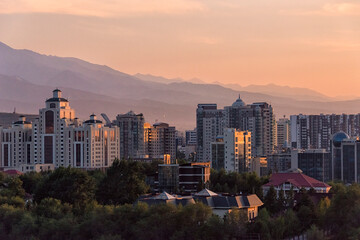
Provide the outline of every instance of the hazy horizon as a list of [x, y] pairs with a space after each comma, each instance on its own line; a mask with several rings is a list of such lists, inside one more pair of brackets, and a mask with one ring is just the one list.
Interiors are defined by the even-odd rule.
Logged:
[[169, 78], [198, 79], [208, 83], [238, 84], [242, 86], [274, 84], [284, 86], [309, 88], [329, 96], [359, 96], [357, 89], [360, 88], [360, 43], [360, 24], [360, 3], [356, 1], [326, 0], [316, 0], [311, 2], [278, 0], [269, 2], [264, 0], [247, 1], [191, 0], [158, 0], [150, 2], [144, 0], [126, 1], [98, 1], [66, 0], [61, 2], [40, 0], [13, 0], [0, 3], [0, 41], [16, 49], [27, 49], [44, 54], [65, 57], [75, 57], [98, 64], [106, 65], [117, 70], [133, 75], [137, 73], [148, 74]]

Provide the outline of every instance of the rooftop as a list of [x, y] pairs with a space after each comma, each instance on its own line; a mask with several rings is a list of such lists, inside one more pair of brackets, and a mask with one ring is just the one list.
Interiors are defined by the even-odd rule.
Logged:
[[281, 184], [288, 182], [299, 188], [326, 188], [330, 187], [329, 185], [323, 182], [317, 180], [306, 175], [302, 173], [290, 172], [292, 173], [273, 173], [268, 184], [262, 185], [266, 187], [283, 185]]

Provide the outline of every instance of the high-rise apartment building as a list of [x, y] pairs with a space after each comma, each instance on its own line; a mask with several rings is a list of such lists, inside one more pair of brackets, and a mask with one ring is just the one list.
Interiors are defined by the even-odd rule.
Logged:
[[81, 125], [74, 124], [65, 129], [65, 141], [68, 146], [70, 151], [66, 151], [65, 159], [69, 159], [69, 166], [89, 169], [98, 168], [105, 168], [111, 166], [113, 161], [117, 158], [119, 158], [119, 148], [120, 150], [119, 141], [119, 129], [116, 127], [105, 127], [102, 121], [97, 119], [96, 115], [92, 114], [89, 120], [84, 121]]
[[11, 128], [5, 129], [0, 128], [0, 148], [1, 166], [6, 167], [18, 167], [22, 164], [26, 164], [31, 163], [32, 157], [32, 143], [31, 139], [32, 133], [31, 122], [27, 121], [24, 116], [20, 116], [19, 120], [13, 123]]
[[230, 106], [226, 107], [223, 109], [217, 109], [217, 104], [199, 104], [197, 110], [197, 157], [198, 161], [210, 161], [210, 144], [216, 141], [216, 137], [223, 134], [225, 127], [237, 129], [241, 131], [247, 131], [251, 132], [252, 156], [265, 156], [273, 152], [277, 141], [276, 136], [276, 129], [275, 118], [272, 106], [265, 102], [254, 103], [246, 106], [240, 97]]
[[337, 132], [342, 131], [352, 137], [359, 136], [360, 134], [360, 114], [352, 115], [343, 114], [339, 115], [334, 114], [328, 115], [321, 114], [319, 115], [301, 115], [293, 115], [290, 117], [291, 125], [291, 145], [293, 148], [304, 149], [323, 149], [330, 150], [330, 144], [331, 136]]
[[119, 127], [120, 133], [120, 159], [132, 159], [141, 157], [145, 154], [144, 143], [144, 124], [145, 122], [143, 114], [136, 114], [131, 111], [125, 114], [121, 114], [117, 115], [116, 119], [113, 123]]
[[288, 147], [290, 143], [291, 139], [290, 134], [290, 121], [289, 119], [284, 117], [285, 118], [280, 118], [277, 122], [277, 148], [280, 149], [284, 147]]
[[342, 132], [338, 132], [332, 136], [331, 143], [331, 173], [330, 171], [331, 180], [341, 180], [346, 184], [350, 184], [355, 182], [360, 184], [360, 140], [355, 138], [350, 138], [346, 133]]
[[186, 146], [195, 146], [197, 143], [197, 130], [195, 129], [193, 130], [186, 130], [185, 133], [185, 142]]
[[164, 155], [170, 155], [171, 162], [175, 164], [176, 156], [176, 144], [175, 135], [176, 131], [175, 127], [170, 126], [166, 123], [156, 123], [151, 126], [146, 122], [144, 126], [145, 146], [145, 154], [149, 155], [150, 158], [156, 158], [163, 159]]
[[238, 129], [242, 131], [247, 131], [251, 132], [252, 140], [252, 156], [265, 156], [269, 154], [273, 151], [276, 144], [276, 129], [275, 118], [272, 106], [265, 102], [254, 103], [249, 105], [245, 105], [245, 103], [241, 100], [239, 95], [239, 97], [231, 106], [225, 107], [224, 111], [225, 111], [226, 126], [230, 128], [234, 128]]
[[110, 166], [115, 158], [119, 158], [119, 131], [117, 127], [105, 127], [101, 121], [96, 119], [94, 114], [90, 116], [90, 119], [82, 123], [79, 119], [75, 118], [75, 111], [71, 108], [67, 99], [62, 98], [60, 89], [53, 90], [53, 97], [46, 100], [45, 108], [39, 109], [39, 118], [31, 123], [22, 118], [18, 121], [13, 123], [12, 127], [8, 129], [1, 129], [1, 161], [2, 167], [20, 167], [20, 164], [52, 164], [56, 167], [67, 166], [83, 168], [101, 168]]
[[196, 111], [197, 147], [196, 153], [198, 162], [210, 162], [211, 158], [210, 154], [211, 150], [211, 143], [215, 141], [218, 135], [223, 135], [224, 127], [225, 127], [224, 110], [218, 109], [216, 104], [198, 104], [198, 107]]
[[211, 153], [212, 165], [215, 169], [219, 169], [223, 168], [229, 172], [247, 172], [250, 170], [251, 154], [251, 133], [247, 131], [240, 131], [235, 129], [229, 128], [224, 128], [224, 138], [218, 137], [217, 141], [211, 144]]

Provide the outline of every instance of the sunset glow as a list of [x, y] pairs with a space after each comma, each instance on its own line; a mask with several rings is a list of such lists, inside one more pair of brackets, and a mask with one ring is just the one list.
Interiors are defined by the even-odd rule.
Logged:
[[304, 1], [296, 0], [292, 1], [280, 0], [271, 1], [263, 0], [244, 1], [234, 0], [157, 0], [153, 1], [139, 0], [126, 1], [75, 0], [54, 1], [40, 0], [0, 0], [0, 41], [14, 48], [21, 49], [28, 49], [48, 55], [79, 58], [96, 63], [110, 66], [122, 72], [133, 74], [139, 73], [158, 75], [170, 78], [180, 77], [185, 79], [198, 78], [206, 82], [236, 83], [244, 86], [251, 84], [275, 84], [310, 88], [331, 96], [346, 95], [359, 97], [360, 79], [360, 5], [359, 1], [323, 0]]

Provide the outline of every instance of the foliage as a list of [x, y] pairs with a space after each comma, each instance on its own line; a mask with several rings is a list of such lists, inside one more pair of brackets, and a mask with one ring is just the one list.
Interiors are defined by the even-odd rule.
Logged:
[[268, 182], [268, 177], [258, 177], [255, 172], [247, 173], [241, 173], [232, 172], [228, 173], [223, 169], [218, 171], [211, 168], [210, 181], [210, 189], [213, 191], [230, 193], [231, 194], [237, 194], [241, 193], [246, 194], [257, 194], [262, 200], [262, 190], [261, 186]]
[[38, 185], [38, 183], [42, 181], [43, 175], [40, 173], [34, 172], [30, 172], [24, 174], [19, 177], [23, 183], [22, 186], [24, 188], [25, 192], [30, 194], [34, 194]]
[[112, 166], [108, 169], [105, 177], [99, 186], [96, 196], [97, 200], [101, 203], [106, 204], [119, 204], [132, 203], [142, 194], [146, 193], [149, 188], [145, 181], [145, 177], [143, 165], [137, 162], [129, 160], [115, 160]]
[[73, 168], [65, 168], [61, 167], [58, 168], [50, 174], [44, 177], [40, 183], [35, 193], [34, 198], [35, 202], [39, 203], [45, 198], [55, 198], [59, 200], [64, 203], [68, 203], [74, 205], [74, 207], [81, 209], [94, 199], [95, 193], [95, 183], [94, 179], [89, 176], [86, 172], [79, 169]]

